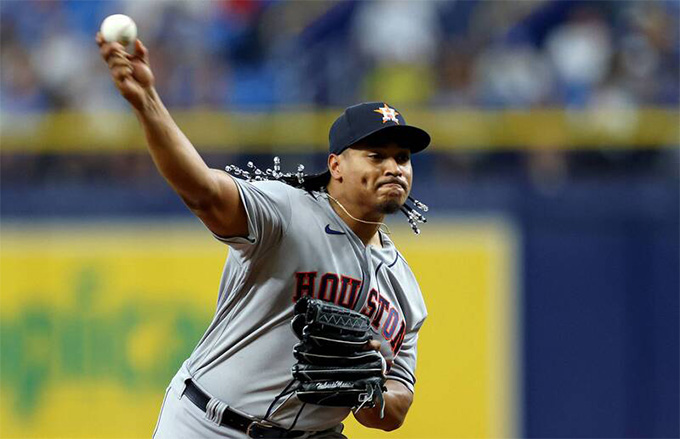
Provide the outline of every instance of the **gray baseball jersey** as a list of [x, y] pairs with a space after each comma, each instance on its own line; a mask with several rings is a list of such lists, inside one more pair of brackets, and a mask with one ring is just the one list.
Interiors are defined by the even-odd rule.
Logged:
[[[216, 312], [209, 327], [183, 368], [203, 390], [234, 408], [253, 416], [262, 417], [274, 399], [292, 379], [291, 368], [295, 361], [291, 350], [298, 341], [290, 327], [295, 301], [302, 296], [309, 295], [361, 311], [371, 319], [375, 339], [381, 341], [381, 353], [394, 362], [387, 378], [403, 382], [412, 392], [415, 380], [417, 334], [427, 314], [420, 289], [410, 268], [388, 237], [381, 233], [382, 248], [364, 244], [333, 210], [325, 193], [304, 191], [277, 181], [249, 182], [235, 179], [248, 216], [249, 235], [245, 237], [217, 238], [231, 247], [222, 275]], [[349, 409], [307, 404], [294, 429], [320, 431], [337, 426], [349, 413]], [[270, 420], [289, 428], [302, 404], [293, 396], [284, 403]]]

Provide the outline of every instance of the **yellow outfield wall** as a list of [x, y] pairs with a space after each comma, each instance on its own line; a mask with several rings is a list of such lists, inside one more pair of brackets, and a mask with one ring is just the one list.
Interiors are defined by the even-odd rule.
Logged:
[[[3, 224], [0, 248], [0, 438], [143, 438], [151, 435], [168, 381], [195, 345], [211, 319], [227, 247], [212, 239], [210, 234], [195, 222], [131, 223], [105, 222], [94, 224]], [[396, 227], [394, 239], [419, 279], [430, 313], [420, 337], [415, 401], [404, 427], [391, 434], [369, 430], [348, 419], [345, 432], [352, 438], [392, 437], [407, 438], [491, 438], [516, 436], [519, 413], [517, 301], [517, 243], [512, 227], [499, 218], [454, 219], [427, 227], [418, 238], [404, 228]]]
[[[680, 139], [679, 112], [677, 108], [659, 107], [622, 108], [605, 106], [581, 110], [558, 108], [496, 110], [429, 108], [402, 108], [411, 124], [426, 129], [432, 137], [435, 147], [439, 150], [593, 150], [664, 148], [676, 148]], [[267, 112], [249, 111], [206, 111], [197, 109], [186, 111], [171, 109], [172, 115], [189, 139], [204, 152], [306, 153], [328, 151], [328, 130], [337, 116], [342, 113], [343, 108], [327, 108], [309, 109], [289, 107], [276, 111]], [[2, 114], [6, 122], [0, 135], [1, 151], [25, 153], [88, 153], [141, 151], [145, 149], [144, 134], [131, 111], [116, 112], [55, 112], [32, 114]]]

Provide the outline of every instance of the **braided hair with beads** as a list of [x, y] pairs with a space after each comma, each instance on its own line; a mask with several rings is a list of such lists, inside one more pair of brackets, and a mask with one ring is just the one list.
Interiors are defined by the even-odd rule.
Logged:
[[[327, 174], [304, 174], [304, 165], [298, 164], [296, 172], [281, 172], [281, 159], [276, 155], [273, 160], [274, 164], [272, 168], [261, 170], [251, 160], [247, 164], [248, 171], [235, 165], [229, 165], [225, 167], [225, 171], [236, 177], [250, 182], [257, 181], [279, 181], [297, 188], [303, 189], [309, 192], [318, 191], [326, 194]], [[426, 213], [429, 209], [428, 206], [409, 195], [407, 201], [400, 209], [405, 216], [413, 232], [417, 235], [421, 233], [418, 224], [426, 223], [427, 219], [419, 210]]]

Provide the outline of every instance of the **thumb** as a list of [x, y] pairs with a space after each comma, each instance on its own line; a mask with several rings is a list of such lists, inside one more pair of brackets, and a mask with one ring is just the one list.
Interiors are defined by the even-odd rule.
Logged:
[[368, 340], [363, 347], [363, 350], [367, 351], [372, 350], [379, 351], [381, 346], [381, 345], [380, 341], [376, 340]]
[[146, 47], [144, 45], [141, 40], [137, 39], [135, 41], [135, 45], [134, 56], [140, 59], [145, 63], [148, 64], [148, 51]]

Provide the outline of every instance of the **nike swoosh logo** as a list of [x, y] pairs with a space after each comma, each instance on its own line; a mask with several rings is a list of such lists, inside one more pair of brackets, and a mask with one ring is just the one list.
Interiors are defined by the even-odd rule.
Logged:
[[328, 234], [333, 235], [345, 235], [345, 232], [338, 231], [330, 228], [330, 224], [327, 224], [325, 228], [325, 232]]

